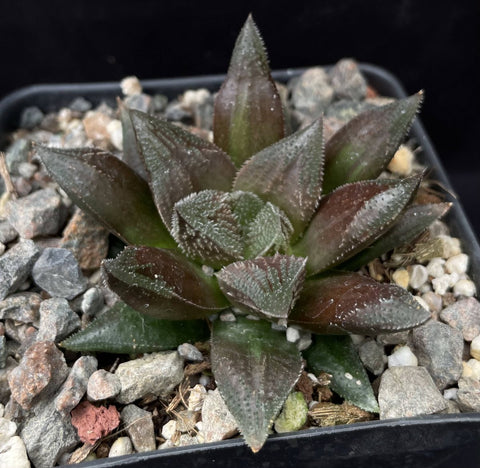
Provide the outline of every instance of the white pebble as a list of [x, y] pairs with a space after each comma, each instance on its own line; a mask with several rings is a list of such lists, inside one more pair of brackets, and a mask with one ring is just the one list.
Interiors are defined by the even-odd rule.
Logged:
[[455, 255], [451, 257], [446, 261], [445, 266], [447, 272], [452, 273], [456, 273], [460, 275], [466, 273], [468, 268], [469, 258], [467, 254], [461, 253], [462, 254]]
[[174, 420], [170, 420], [164, 425], [163, 426], [161, 432], [162, 437], [163, 437], [167, 440], [171, 439], [175, 433], [177, 429], [177, 422]]
[[445, 389], [443, 395], [445, 399], [450, 400], [455, 400], [458, 392], [458, 388], [448, 388], [450, 389]]
[[475, 295], [476, 293], [476, 287], [472, 280], [466, 279], [460, 279], [454, 286], [454, 295], [457, 296], [464, 296], [471, 297]]
[[205, 388], [210, 382], [210, 377], [209, 377], [206, 375], [202, 375], [199, 379], [199, 384], [203, 385]]
[[422, 297], [418, 296], [414, 296], [414, 297], [419, 304], [425, 309], [428, 311], [430, 311], [430, 308], [428, 304]]
[[464, 378], [471, 378], [475, 379], [480, 380], [480, 361], [479, 361], [475, 359], [470, 359], [470, 360], [466, 362], [462, 362], [463, 367], [462, 376]]
[[442, 240], [443, 252], [443, 258], [449, 258], [456, 255], [460, 254], [461, 252], [460, 239], [456, 238], [446, 235], [440, 235], [436, 238]]
[[207, 393], [205, 387], [201, 384], [196, 384], [190, 391], [190, 396], [189, 394], [187, 409], [190, 411], [201, 411], [205, 397]]
[[432, 291], [432, 288], [430, 283], [428, 282], [426, 282], [419, 288], [418, 289], [419, 292], [423, 294], [427, 293]]
[[259, 321], [260, 319], [260, 318], [254, 315], [249, 314], [245, 316], [246, 319], [254, 321]]
[[135, 76], [128, 76], [130, 77], [125, 77], [121, 82], [120, 84], [122, 91], [123, 94], [127, 96], [142, 94], [142, 87], [137, 77]]
[[353, 376], [349, 373], [348, 372], [344, 374], [345, 378], [349, 379], [347, 380], [352, 380], [353, 378]]
[[120, 437], [114, 441], [111, 447], [109, 452], [108, 457], [114, 457], [126, 455], [133, 453], [133, 447], [130, 438], [125, 436], [126, 437]]
[[298, 329], [294, 327], [288, 327], [286, 331], [286, 340], [292, 343], [296, 343], [300, 338], [300, 333]]
[[319, 381], [317, 377], [312, 373], [308, 373], [307, 375], [312, 382], [316, 384], [319, 384]]
[[429, 291], [422, 295], [422, 299], [429, 305], [428, 310], [439, 313], [442, 309], [443, 301], [441, 296], [431, 291]]
[[6, 248], [6, 246], [2, 243], [0, 241], [0, 255], [1, 255], [5, 252]]
[[311, 346], [312, 342], [311, 334], [309, 333], [305, 333], [304, 335], [303, 333], [297, 343], [297, 348], [301, 351], [305, 350]]
[[271, 328], [272, 330], [281, 331], [285, 332], [287, 328], [287, 326], [286, 324], [282, 322], [283, 323], [278, 323], [272, 322], [271, 324]]
[[471, 356], [480, 361], [480, 335], [479, 335], [473, 339], [470, 345], [470, 352]]
[[396, 348], [392, 354], [388, 358], [388, 367], [405, 366], [418, 366], [418, 361], [416, 357], [408, 346], [401, 346]]
[[203, 421], [198, 421], [195, 423], [195, 427], [199, 432], [202, 431], [203, 427]]
[[212, 277], [214, 274], [214, 269], [211, 267], [207, 265], [202, 265], [202, 269], [203, 273], [207, 275], [208, 276]]
[[236, 320], [236, 319], [235, 315], [231, 312], [222, 312], [219, 317], [221, 322], [235, 322]]
[[458, 279], [458, 275], [456, 278], [452, 278], [451, 274], [444, 274], [443, 276], [436, 278], [432, 279], [432, 285], [434, 290], [436, 294], [438, 294], [442, 296], [446, 293], [448, 289], [452, 287]]
[[123, 150], [123, 140], [122, 125], [119, 119], [114, 119], [107, 124], [106, 128], [108, 133], [110, 137], [110, 141], [115, 148], [121, 151]]
[[308, 405], [309, 410], [311, 409], [318, 404], [318, 401], [312, 400]]
[[435, 257], [430, 260], [426, 267], [428, 274], [434, 278], [438, 278], [444, 275], [445, 273], [444, 267], [445, 261], [444, 259], [437, 257]]
[[417, 264], [410, 266], [409, 271], [410, 275], [409, 282], [410, 287], [418, 290], [421, 286], [427, 282], [428, 278], [428, 272], [425, 266]]
[[188, 90], [183, 94], [182, 101], [182, 105], [193, 110], [199, 105], [204, 103], [210, 96], [210, 92], [205, 88], [201, 88], [197, 90]]
[[350, 334], [350, 337], [354, 345], [358, 346], [359, 345], [365, 340], [365, 336], [364, 335]]

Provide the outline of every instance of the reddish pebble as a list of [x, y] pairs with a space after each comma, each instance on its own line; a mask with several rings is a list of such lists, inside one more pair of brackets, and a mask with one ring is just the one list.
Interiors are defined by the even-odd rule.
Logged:
[[92, 445], [101, 438], [107, 435], [116, 428], [117, 428], [120, 422], [120, 416], [115, 406], [111, 405], [108, 408], [104, 406], [95, 406], [87, 401], [83, 401], [71, 412], [72, 422], [73, 426], [77, 429], [78, 435], [81, 441]]

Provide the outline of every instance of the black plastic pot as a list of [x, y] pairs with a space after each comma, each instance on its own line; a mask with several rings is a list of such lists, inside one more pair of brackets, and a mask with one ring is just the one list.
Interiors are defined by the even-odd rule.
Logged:
[[[214, 467], [231, 468], [312, 468], [322, 466], [333, 468], [351, 467], [356, 468], [449, 468], [459, 466], [466, 468], [478, 468], [480, 464], [480, 413], [466, 414], [438, 415], [393, 420], [375, 421], [331, 428], [319, 428], [288, 434], [271, 436], [260, 452], [254, 455], [240, 439], [158, 451], [84, 463], [81, 467], [175, 468], [179, 467], [200, 468]], [[68, 105], [75, 97], [81, 96], [96, 104], [105, 101], [113, 105], [115, 97], [122, 94], [118, 83], [93, 83], [95, 84], [43, 85], [27, 87], [11, 94], [0, 101], [0, 148], [6, 146], [6, 133], [18, 127], [20, 113], [26, 106], [37, 106], [47, 113]], [[476, 284], [480, 285], [480, 247], [460, 205], [457, 200], [446, 218], [453, 235], [461, 239], [464, 252], [471, 258], [470, 275]], [[187, 89], [204, 87], [213, 91], [218, 89], [224, 77], [220, 75], [187, 78], [151, 80], [141, 82], [147, 93], [160, 92], [172, 98]], [[423, 149], [419, 159], [432, 170], [429, 176], [453, 192], [445, 172], [421, 123], [418, 119], [412, 127], [412, 134]], [[383, 95], [400, 98], [406, 96], [405, 90], [394, 76], [378, 67], [362, 63], [361, 68], [369, 83]], [[301, 69], [274, 72], [274, 78], [282, 82], [301, 73]]]

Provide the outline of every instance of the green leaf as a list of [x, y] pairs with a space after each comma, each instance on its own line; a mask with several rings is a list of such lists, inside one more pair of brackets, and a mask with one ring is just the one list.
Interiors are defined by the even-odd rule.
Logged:
[[452, 205], [451, 203], [434, 203], [436, 204], [414, 205], [409, 207], [401, 214], [397, 218], [394, 225], [374, 243], [345, 263], [341, 265], [341, 269], [355, 270], [395, 248], [405, 245], [411, 242], [423, 232], [432, 222], [441, 217], [449, 210]]
[[288, 319], [289, 324], [296, 325], [318, 334], [341, 334], [350, 333], [366, 335], [372, 335], [407, 330], [420, 325], [430, 318], [430, 313], [419, 304], [411, 294], [404, 289], [396, 285], [379, 283], [369, 277], [355, 273], [339, 272], [306, 281], [294, 308]]
[[216, 268], [242, 258], [243, 246], [240, 227], [231, 205], [230, 194], [211, 190], [206, 190], [188, 196], [175, 204], [172, 221], [172, 233], [178, 244], [187, 256], [197, 261]]
[[252, 155], [281, 139], [284, 135], [283, 111], [280, 97], [270, 73], [266, 51], [263, 42], [253, 19], [249, 16], [238, 36], [232, 56], [227, 76], [216, 98], [214, 106], [214, 120], [213, 127], [215, 143], [231, 156], [237, 167]]
[[245, 240], [245, 257], [248, 258], [271, 255], [277, 252], [285, 252], [289, 247], [289, 241], [294, 228], [286, 216], [280, 209], [269, 202], [268, 201], [258, 213], [252, 222], [248, 225]]
[[192, 193], [207, 189], [230, 191], [235, 173], [235, 168], [228, 155], [215, 145], [192, 134], [173, 124], [136, 110], [130, 110], [130, 116], [135, 132], [139, 153], [143, 159], [148, 175], [149, 184], [158, 210], [166, 226], [170, 228], [172, 219], [173, 208], [176, 202]]
[[215, 279], [204, 274], [200, 268], [190, 263], [180, 254], [174, 251], [144, 247], [127, 247], [115, 259], [104, 261], [103, 266], [108, 285], [126, 303], [141, 313], [157, 318], [171, 320], [179, 320], [199, 318], [205, 317], [228, 306], [227, 301], [221, 293]]
[[349, 402], [366, 411], [379, 413], [379, 408], [366, 372], [349, 336], [315, 336], [313, 345], [308, 348], [304, 353], [308, 368], [318, 375], [322, 372], [326, 372], [332, 375], [330, 388]]
[[250, 192], [238, 191], [230, 192], [230, 197], [232, 209], [242, 232], [242, 236], [247, 236], [249, 225], [256, 217], [265, 205], [265, 202], [261, 200], [258, 196]]
[[337, 187], [346, 183], [376, 178], [385, 169], [407, 133], [420, 106], [423, 99], [423, 90], [414, 95], [387, 105], [365, 111], [354, 118], [336, 132], [327, 143], [325, 149], [325, 171], [323, 192], [328, 193]]
[[93, 351], [128, 354], [148, 353], [177, 348], [181, 344], [186, 342], [193, 343], [204, 340], [209, 337], [209, 330], [206, 322], [202, 320], [174, 321], [157, 319], [143, 315], [123, 303], [119, 302], [97, 318], [83, 330], [71, 336], [62, 342], [61, 346], [69, 350], [85, 352]]
[[253, 321], [238, 316], [236, 323], [215, 321], [213, 327], [211, 354], [212, 370], [221, 395], [237, 423], [240, 431], [253, 452], [258, 452], [263, 445], [268, 435], [268, 431], [286, 399], [299, 377], [302, 369], [302, 358], [295, 345], [286, 341], [284, 332], [272, 330], [270, 322], [260, 321]]
[[105, 226], [112, 233], [127, 243], [173, 248], [175, 244], [159, 216], [149, 190], [147, 183], [123, 162], [111, 154], [95, 148], [66, 149], [37, 146], [37, 153], [49, 172], [55, 180], [65, 191], [75, 204]]
[[123, 101], [117, 98], [117, 103], [120, 113], [120, 118], [122, 127], [123, 145], [123, 154], [121, 159], [138, 174], [145, 180], [147, 180], [147, 173], [142, 159], [138, 151], [135, 133], [129, 110], [126, 106]]
[[285, 212], [294, 227], [295, 235], [301, 234], [307, 225], [316, 209], [321, 193], [323, 169], [323, 127], [322, 118], [314, 122], [308, 127], [268, 147], [251, 157], [243, 166], [238, 173], [233, 188], [255, 193], [265, 200], [271, 202]]
[[302, 287], [305, 276], [305, 259], [292, 256], [286, 256], [277, 254], [273, 257], [260, 257], [253, 260], [240, 261], [229, 265], [216, 274], [220, 288], [232, 304], [247, 312], [268, 320], [286, 319], [294, 304]]
[[293, 253], [298, 256], [308, 256], [307, 271], [310, 275], [318, 273], [341, 263], [359, 252], [372, 243], [378, 238], [389, 228], [411, 199], [421, 181], [421, 176], [414, 176], [398, 181], [382, 180], [358, 182], [342, 186], [322, 199], [315, 215], [301, 240], [293, 249]]

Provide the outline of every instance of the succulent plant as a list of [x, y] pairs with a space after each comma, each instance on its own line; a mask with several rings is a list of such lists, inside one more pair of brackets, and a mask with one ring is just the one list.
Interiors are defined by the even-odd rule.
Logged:
[[[123, 160], [97, 148], [68, 149], [37, 147], [38, 154], [51, 175], [79, 207], [95, 217], [128, 246], [115, 258], [104, 261], [102, 269], [108, 286], [123, 300], [82, 331], [62, 343], [71, 350], [137, 353], [174, 349], [183, 342], [205, 340], [211, 330], [211, 364], [216, 383], [245, 440], [255, 453], [263, 446], [272, 422], [302, 373], [303, 357], [296, 345], [287, 340], [282, 326], [296, 326], [314, 334], [314, 344], [304, 352], [308, 367], [315, 372], [326, 371], [332, 374], [332, 388], [344, 398], [370, 412], [378, 410], [369, 381], [347, 334], [356, 333], [369, 335], [411, 329], [430, 317], [409, 292], [393, 284], [381, 283], [354, 270], [398, 246], [411, 242], [450, 207], [445, 203], [420, 205], [413, 202], [423, 174], [400, 179], [379, 178], [408, 131], [422, 100], [422, 93], [365, 112], [354, 118], [324, 143], [322, 118], [293, 134], [285, 137], [283, 105], [269, 70], [265, 48], [253, 20], [249, 16], [237, 40], [227, 76], [216, 98], [214, 109], [214, 143], [199, 138], [179, 126], [120, 105], [124, 144]], [[235, 322], [211, 318], [230, 308], [236, 314]]]

